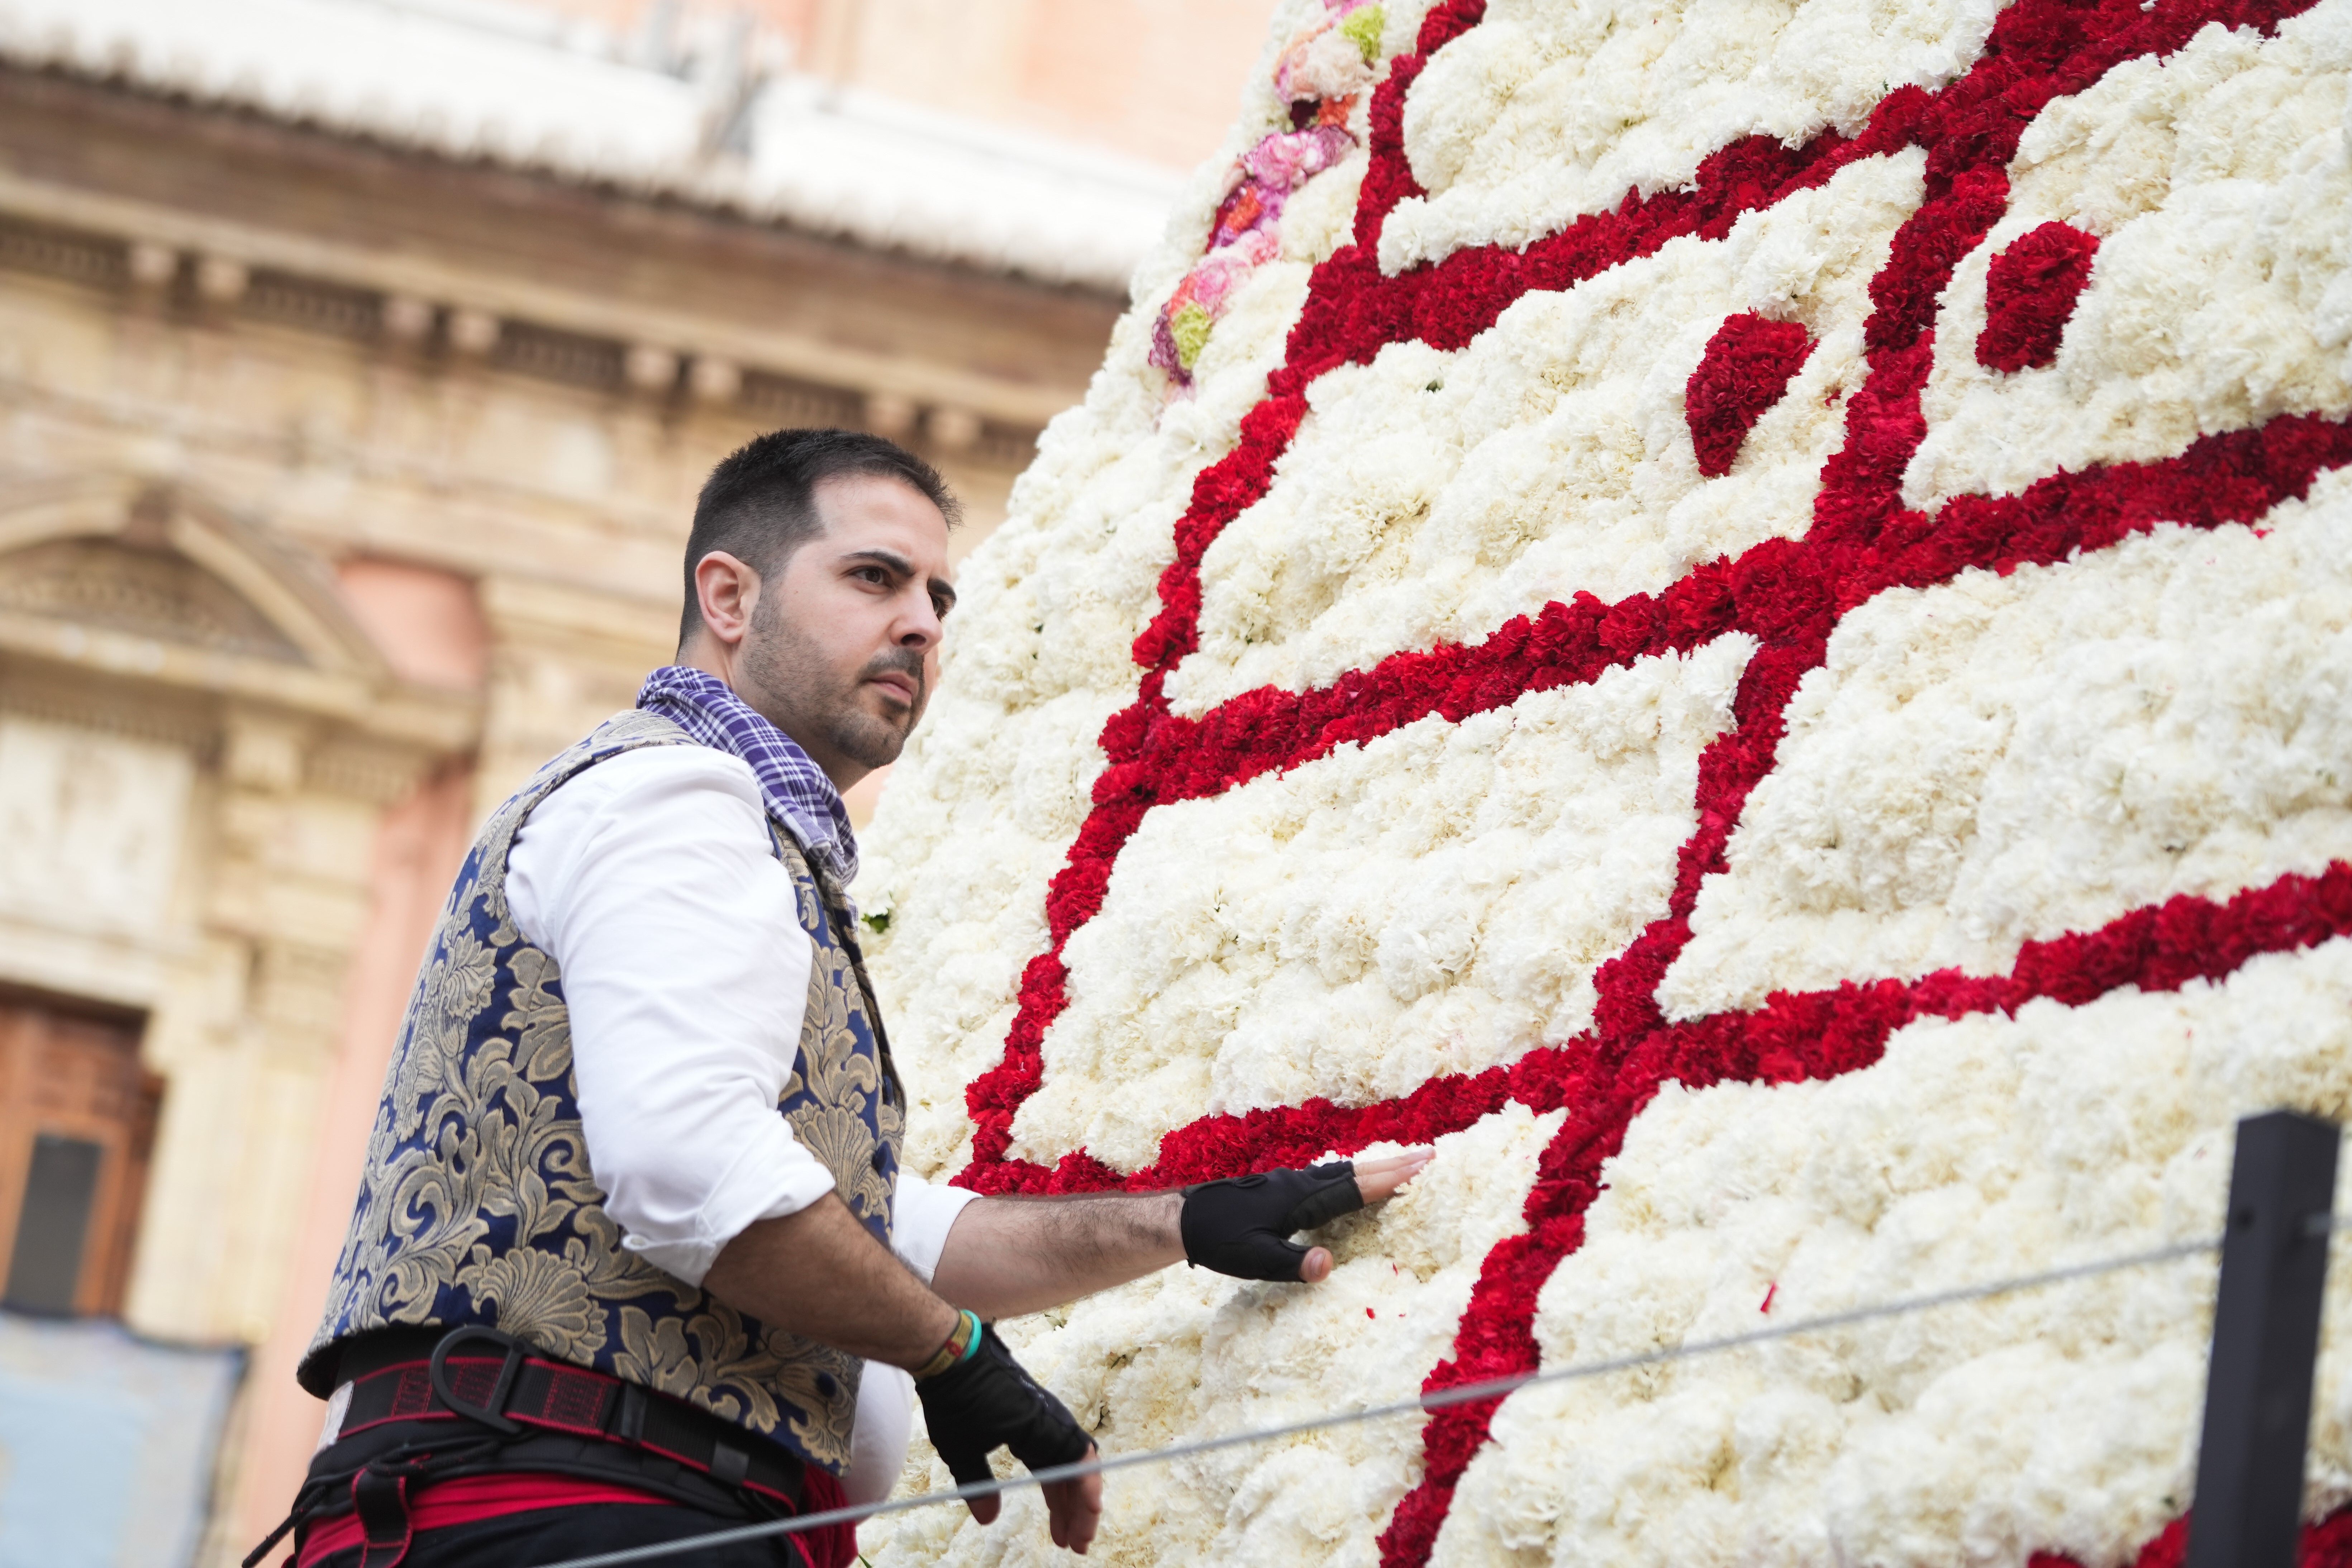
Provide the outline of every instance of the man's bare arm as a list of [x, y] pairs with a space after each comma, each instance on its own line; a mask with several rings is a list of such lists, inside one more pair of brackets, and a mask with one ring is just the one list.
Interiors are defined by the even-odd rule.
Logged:
[[[1179, 1192], [1104, 1194], [1047, 1198], [984, 1198], [967, 1205], [950, 1229], [933, 1277], [933, 1289], [946, 1300], [992, 1320], [1042, 1310], [1141, 1277], [1186, 1258], [1178, 1226], [1183, 1201]], [[1357, 1162], [1356, 1179], [1367, 1205], [1383, 1202], [1425, 1167], [1431, 1152], [1423, 1150]], [[1334, 1261], [1328, 1250], [1318, 1246], [1303, 1259], [1301, 1279], [1312, 1283], [1328, 1277]]]
[[957, 1310], [926, 1286], [858, 1222], [835, 1194], [793, 1214], [754, 1223], [724, 1246], [705, 1277], [704, 1287], [720, 1300], [772, 1327], [781, 1328], [858, 1356], [913, 1370], [929, 1359], [956, 1327]]
[[991, 1321], [1038, 1311], [1130, 1280], [1184, 1259], [1184, 1250], [1178, 1230], [1181, 1194], [1166, 1192], [1147, 1194], [1102, 1194], [1048, 1198], [983, 1198], [968, 1205], [953, 1222], [933, 1276], [933, 1287], [946, 1300]]
[[[958, 1310], [931, 1291], [866, 1231], [835, 1194], [790, 1215], [756, 1222], [725, 1246], [704, 1278], [708, 1291], [749, 1315], [850, 1353], [913, 1370], [929, 1360], [957, 1325]], [[1094, 1535], [1101, 1513], [1102, 1479], [1094, 1473], [1044, 1487], [1052, 1540], [1083, 1554]], [[1001, 1501], [991, 1495], [968, 1500], [971, 1514], [983, 1525], [998, 1518]]]

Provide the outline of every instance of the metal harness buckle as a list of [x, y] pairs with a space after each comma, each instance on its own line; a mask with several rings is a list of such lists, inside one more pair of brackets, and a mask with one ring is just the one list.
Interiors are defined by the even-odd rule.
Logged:
[[[524, 1426], [502, 1414], [530, 1350], [512, 1335], [485, 1325], [472, 1324], [454, 1328], [438, 1341], [429, 1357], [428, 1374], [433, 1392], [448, 1409], [507, 1436], [520, 1435]], [[470, 1340], [479, 1340], [499, 1345], [505, 1356], [487, 1401], [479, 1406], [460, 1399], [453, 1386], [446, 1363], [454, 1349]]]

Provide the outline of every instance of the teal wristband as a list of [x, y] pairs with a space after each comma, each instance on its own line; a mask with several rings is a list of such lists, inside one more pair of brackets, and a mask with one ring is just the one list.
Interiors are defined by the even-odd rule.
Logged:
[[918, 1383], [942, 1373], [970, 1359], [978, 1347], [984, 1327], [975, 1313], [968, 1310], [959, 1310], [956, 1325], [929, 1360], [919, 1368], [911, 1369], [911, 1374]]

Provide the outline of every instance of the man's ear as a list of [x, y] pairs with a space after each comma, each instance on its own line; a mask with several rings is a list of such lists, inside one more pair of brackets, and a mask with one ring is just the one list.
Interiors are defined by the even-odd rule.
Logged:
[[731, 648], [740, 644], [747, 633], [761, 590], [759, 574], [746, 563], [724, 551], [712, 551], [702, 557], [696, 565], [694, 578], [703, 633]]

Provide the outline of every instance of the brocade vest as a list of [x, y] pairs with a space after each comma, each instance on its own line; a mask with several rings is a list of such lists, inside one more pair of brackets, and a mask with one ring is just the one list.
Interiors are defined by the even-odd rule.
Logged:
[[[589, 767], [637, 747], [697, 743], [668, 720], [635, 710], [616, 716], [545, 767], [491, 816], [464, 863], [428, 951], [387, 1073], [352, 1226], [330, 1286], [324, 1319], [298, 1373], [314, 1395], [331, 1393], [337, 1345], [377, 1329], [487, 1324], [520, 1338], [544, 1353], [678, 1397], [779, 1442], [836, 1475], [847, 1465], [861, 1363], [854, 1356], [761, 1323], [625, 1250], [593, 1174], [576, 1102], [566, 1005], [556, 960], [520, 934], [508, 910], [505, 884], [509, 850], [529, 813], [551, 792]], [[875, 1237], [887, 1246], [905, 1110], [845, 901], [771, 815], [772, 845], [797, 889], [799, 920], [814, 947], [798, 1056], [778, 1105], [798, 1140], [833, 1174], [840, 1196]]]

